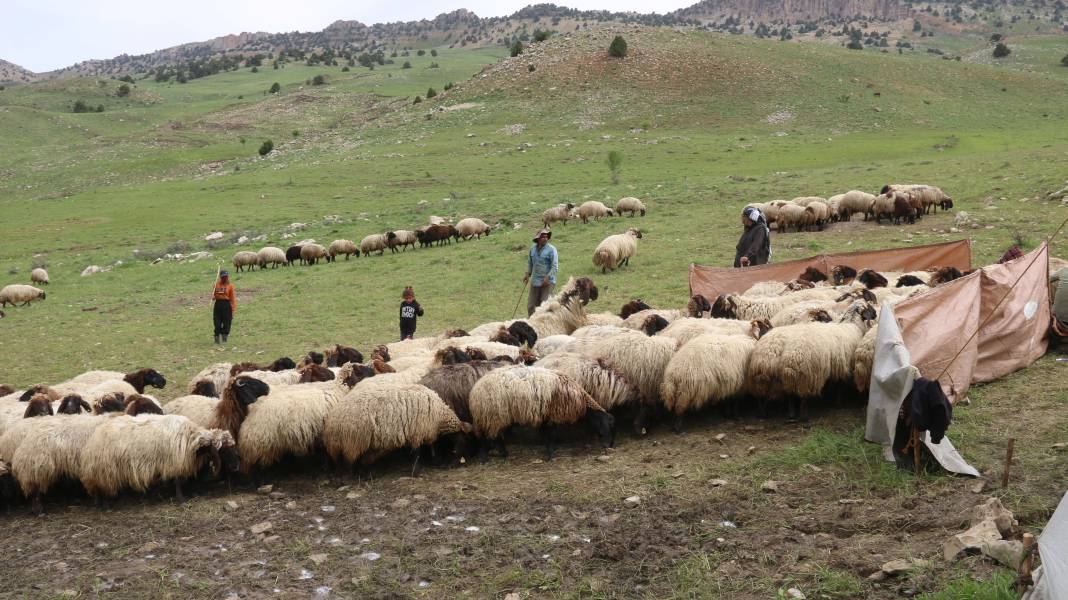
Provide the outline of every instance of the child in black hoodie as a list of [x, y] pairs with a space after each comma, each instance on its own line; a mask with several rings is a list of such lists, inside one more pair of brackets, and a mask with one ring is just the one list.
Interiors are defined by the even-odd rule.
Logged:
[[400, 306], [400, 328], [401, 340], [409, 339], [413, 338], [416, 330], [417, 318], [425, 313], [419, 303], [415, 300], [413, 288], [409, 286], [404, 289]]

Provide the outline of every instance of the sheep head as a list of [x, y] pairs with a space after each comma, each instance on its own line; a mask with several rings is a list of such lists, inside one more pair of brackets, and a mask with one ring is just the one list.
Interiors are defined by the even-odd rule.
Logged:
[[246, 376], [234, 378], [228, 385], [232, 392], [235, 399], [241, 406], [247, 406], [253, 403], [260, 397], [268, 395], [270, 391], [269, 385], [258, 379]]
[[828, 280], [828, 276], [818, 269], [812, 266], [808, 266], [798, 278], [801, 281], [814, 283]]
[[315, 363], [304, 366], [301, 370], [301, 375], [299, 379], [299, 383], [305, 383], [331, 381], [335, 379], [334, 373], [328, 368]]
[[48, 386], [43, 384], [36, 384], [22, 393], [18, 400], [20, 402], [28, 402], [36, 395], [43, 394], [54, 400], [58, 400], [58, 394]]
[[729, 294], [724, 294], [717, 297], [710, 309], [710, 317], [715, 318], [727, 318], [731, 319], [736, 318], [737, 312], [737, 303], [733, 295]]
[[755, 339], [759, 339], [772, 329], [772, 325], [769, 319], [764, 319], [760, 320], [755, 320], [751, 321], [751, 328], [749, 335]]
[[23, 418], [30, 418], [44, 416], [50, 416], [54, 415], [50, 400], [48, 396], [44, 394], [34, 394], [27, 403], [27, 406], [23, 414]]
[[619, 314], [620, 318], [625, 319], [637, 312], [650, 309], [652, 308], [641, 299], [634, 299], [623, 305]]
[[446, 339], [457, 337], [465, 337], [469, 336], [469, 333], [462, 329], [457, 328], [451, 329], [445, 331], [442, 336], [445, 340]]
[[598, 297], [598, 290], [592, 279], [585, 277], [580, 277], [575, 282], [575, 286], [582, 305], [586, 305], [591, 301], [596, 301]]
[[350, 389], [366, 378], [372, 377], [378, 372], [371, 366], [354, 363], [348, 363], [343, 367], [339, 373], [339, 377], [344, 385]]
[[471, 360], [487, 360], [487, 356], [481, 349], [473, 347], [467, 347], [463, 350], [470, 356]]
[[0, 396], [6, 396], [11, 394], [15, 392], [14, 388], [8, 385], [4, 384], [0, 384]]
[[645, 318], [642, 327], [642, 331], [648, 336], [652, 336], [667, 327], [669, 323], [665, 318], [659, 315], [653, 314]]
[[98, 415], [110, 412], [123, 412], [125, 409], [124, 399], [126, 395], [121, 392], [113, 392], [104, 395], [97, 399], [95, 406], [93, 408], [93, 413]]
[[930, 284], [932, 287], [963, 277], [965, 274], [955, 267], [948, 266], [939, 268], [930, 279]]
[[687, 306], [688, 312], [688, 316], [697, 318], [701, 318], [705, 312], [711, 312], [711, 305], [707, 299], [702, 294], [695, 294], [691, 296]]
[[836, 285], [842, 285], [850, 282], [857, 276], [857, 271], [851, 267], [844, 265], [835, 265], [831, 270], [833, 280]]
[[614, 447], [615, 435], [615, 417], [606, 411], [590, 398], [585, 416], [586, 421], [589, 426], [596, 434], [603, 448], [609, 448]]
[[372, 359], [376, 358], [384, 362], [388, 363], [391, 359], [387, 346], [383, 345], [377, 345], [372, 351]]
[[895, 286], [897, 288], [909, 286], [924, 285], [923, 280], [918, 277], [911, 275], [905, 275], [899, 278]]
[[57, 414], [62, 414], [75, 415], [80, 414], [83, 410], [87, 413], [92, 413], [92, 408], [79, 394], [69, 394], [63, 398], [57, 411]]
[[856, 277], [857, 280], [870, 290], [881, 287], [886, 287], [888, 284], [888, 280], [881, 274], [871, 269], [863, 269]]
[[525, 365], [533, 365], [539, 358], [530, 350], [526, 348], [520, 348], [518, 358], [512, 362], [519, 364], [520, 362]]
[[638, 239], [642, 239], [642, 233], [639, 229], [635, 228], [629, 228], [627, 233]]
[[218, 397], [218, 391], [212, 381], [204, 379], [205, 380], [200, 380], [195, 383], [192, 390], [192, 394], [210, 397]]
[[275, 361], [266, 369], [275, 372], [297, 368], [296, 367], [296, 363], [289, 357], [281, 357]]

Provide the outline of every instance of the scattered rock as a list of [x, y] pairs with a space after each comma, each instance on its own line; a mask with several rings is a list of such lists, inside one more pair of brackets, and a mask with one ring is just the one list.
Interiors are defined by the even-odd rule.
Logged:
[[400, 498], [391, 503], [391, 508], [396, 509], [402, 509], [406, 508], [412, 503], [409, 499]]
[[360, 494], [356, 492], [348, 492], [350, 493], [346, 494], [346, 499], [353, 500], [360, 498]]
[[276, 542], [280, 540], [280, 536], [276, 535], [271, 535], [273, 536], [268, 536], [263, 539], [264, 544], [271, 544]]
[[81, 276], [84, 277], [99, 273], [106, 270], [96, 265], [90, 265], [81, 272]]
[[984, 543], [981, 548], [982, 553], [998, 562], [1015, 570], [1018, 570], [1024, 557], [1024, 550], [1022, 542], [1015, 540], [997, 540]]
[[778, 482], [773, 480], [767, 480], [761, 485], [761, 490], [766, 493], [776, 493], [778, 490]]
[[381, 555], [375, 552], [366, 552], [359, 555], [359, 558], [362, 558], [368, 561], [374, 561], [380, 559]]
[[895, 576], [908, 573], [914, 569], [930, 567], [931, 562], [927, 560], [912, 558], [910, 559], [902, 559], [894, 560], [884, 563], [881, 567], [881, 572], [889, 576]]
[[885, 580], [887, 578], [887, 574], [880, 570], [874, 572], [868, 576], [869, 581], [877, 582]]
[[820, 467], [810, 464], [807, 463], [801, 466], [815, 473], [818, 473], [823, 471]]
[[982, 493], [984, 489], [986, 484], [986, 480], [979, 480], [971, 486], [971, 491], [977, 494]]
[[504, 600], [520, 600], [521, 598], [520, 594], [517, 592], [510, 592], [504, 596]]
[[786, 596], [791, 599], [798, 600], [805, 600], [806, 596], [797, 588], [789, 588], [786, 592]]
[[241, 235], [234, 244], [241, 245], [242, 245], [249, 242], [250, 240], [249, 236]]
[[755, 446], [751, 446], [747, 448], [746, 453], [749, 455], [754, 454], [757, 448]]
[[309, 556], [309, 560], [311, 560], [314, 564], [319, 565], [323, 563], [328, 559], [328, 555], [325, 553], [319, 553], [317, 554], [313, 554]]
[[641, 498], [637, 495], [628, 497], [624, 501], [625, 504], [630, 507], [635, 507], [641, 504]]
[[1004, 507], [999, 499], [995, 497], [991, 497], [981, 504], [973, 508], [969, 515], [972, 526], [984, 521], [990, 520], [994, 522], [999, 532], [1004, 536], [1012, 533], [1015, 525], [1013, 514]]
[[273, 491], [268, 494], [268, 496], [272, 499], [278, 500], [286, 498], [286, 494], [282, 492]]
[[608, 462], [611, 460], [611, 456], [606, 454], [604, 454], [596, 457], [595, 461], [596, 460], [600, 462]]
[[603, 516], [598, 519], [599, 524], [603, 526], [608, 526], [614, 524], [621, 516], [619, 513], [612, 514]]
[[238, 510], [239, 506], [237, 502], [230, 500], [231, 501], [226, 501], [225, 506], [225, 511], [232, 512]]
[[726, 434], [724, 433], [719, 433], [713, 438], [717, 441], [722, 443], [725, 438], [726, 438]]
[[213, 241], [222, 239], [225, 235], [221, 232], [214, 232], [207, 235], [203, 238], [206, 241]]
[[320, 510], [324, 513], [333, 513], [336, 511], [336, 507], [332, 505], [323, 505]]
[[255, 535], [259, 535], [265, 533], [273, 528], [273, 524], [269, 521], [265, 521], [254, 525], [250, 527], [250, 532]]
[[1001, 535], [996, 524], [993, 520], [985, 520], [962, 533], [956, 534], [949, 538], [943, 545], [943, 553], [945, 560], [952, 561], [964, 552], [980, 550], [985, 542], [1000, 541]]
[[1054, 443], [1051, 447], [1055, 450], [1063, 450], [1067, 448], [1068, 448], [1068, 443], [1062, 442], [1058, 442], [1060, 443]]
[[267, 484], [257, 488], [257, 492], [261, 494], [270, 494], [273, 490], [273, 485]]
[[709, 481], [709, 484], [714, 487], [719, 487], [725, 485], [727, 485], [727, 480], [721, 479], [713, 479]]

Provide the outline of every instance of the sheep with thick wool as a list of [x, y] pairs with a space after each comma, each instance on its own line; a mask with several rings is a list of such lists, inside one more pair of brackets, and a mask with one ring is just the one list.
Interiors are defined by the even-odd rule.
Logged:
[[[560, 292], [536, 308], [532, 316], [524, 320], [535, 332], [539, 339], [553, 335], [569, 335], [580, 327], [586, 325], [587, 315], [584, 308], [587, 303], [598, 299], [598, 289], [591, 279], [584, 277], [579, 278], [571, 277]], [[469, 335], [487, 338], [495, 333], [502, 325], [507, 327], [516, 321], [493, 322], [480, 325], [471, 331]]]
[[777, 220], [777, 228], [779, 233], [786, 233], [790, 227], [795, 227], [800, 232], [805, 223], [806, 214], [805, 207], [799, 205], [791, 202], [780, 207]]
[[6, 307], [9, 303], [13, 306], [21, 305], [26, 306], [31, 302], [38, 299], [42, 300], [46, 299], [46, 294], [43, 290], [29, 285], [17, 284], [11, 284], [0, 289], [0, 307]]
[[647, 309], [636, 312], [624, 319], [622, 327], [637, 330], [643, 330], [649, 317], [655, 315], [659, 316], [669, 323], [682, 318], [699, 318], [711, 310], [711, 305], [705, 297], [699, 294], [693, 294], [684, 309]]
[[598, 220], [605, 217], [613, 216], [614, 211], [598, 201], [591, 200], [580, 205], [577, 210], [577, 214], [584, 224], [588, 223], [590, 219]]
[[85, 446], [79, 464], [79, 478], [88, 493], [97, 499], [115, 497], [123, 488], [143, 492], [155, 483], [174, 480], [178, 499], [183, 500], [181, 481], [196, 475], [209, 460], [216, 461], [221, 450], [234, 448], [234, 440], [227, 431], [204, 429], [181, 415], [150, 415], [134, 417], [120, 415], [109, 419], [94, 429]]
[[378, 252], [380, 256], [388, 246], [387, 241], [387, 236], [384, 232], [380, 234], [370, 234], [361, 239], [359, 251], [365, 256], [369, 255], [372, 252]]
[[648, 417], [655, 407], [659, 405], [659, 391], [665, 369], [678, 347], [678, 342], [674, 339], [657, 336], [648, 336], [635, 330], [630, 332], [601, 339], [581, 339], [572, 346], [570, 351], [605, 360], [621, 372], [626, 380], [638, 389], [640, 407], [634, 423], [634, 430], [640, 434], [645, 434]]
[[571, 210], [575, 208], [572, 203], [563, 203], [545, 210], [542, 214], [543, 225], [549, 228], [553, 222], [560, 222], [566, 224], [567, 220], [572, 218]]
[[50, 283], [49, 276], [46, 270], [42, 267], [38, 267], [33, 269], [30, 274], [31, 283], [36, 284], [44, 284], [46, 285]]
[[324, 259], [328, 257], [327, 249], [322, 245], [314, 243], [308, 243], [301, 246], [300, 257], [304, 264], [312, 265], [316, 264], [319, 259]]
[[624, 320], [618, 315], [607, 312], [587, 314], [586, 323], [588, 325], [602, 325], [621, 326]]
[[615, 269], [620, 266], [629, 265], [629, 259], [637, 254], [637, 240], [642, 238], [642, 234], [639, 229], [631, 228], [626, 233], [609, 236], [600, 242], [594, 251], [592, 261], [594, 266], [602, 268], [602, 273]]
[[836, 323], [804, 323], [775, 328], [759, 340], [750, 356], [747, 378], [750, 392], [755, 396], [773, 400], [781, 398], [788, 398], [791, 418], [798, 415], [794, 400], [800, 400], [800, 417], [807, 419], [807, 400], [819, 396], [827, 383], [835, 381], [850, 381], [853, 376], [855, 350], [875, 318], [875, 310], [866, 301], [856, 300]]
[[858, 392], [866, 394], [869, 390], [870, 386], [870, 382], [874, 359], [876, 339], [878, 328], [873, 325], [864, 335], [854, 352], [853, 381]]
[[334, 406], [326, 418], [322, 438], [326, 453], [336, 462], [370, 464], [392, 450], [408, 447], [418, 456], [418, 449], [435, 442], [440, 436], [457, 433], [468, 433], [472, 430], [470, 425], [462, 422], [457, 416], [433, 390], [418, 384], [394, 384], [358, 387]]
[[[783, 296], [769, 297], [753, 297], [731, 294], [720, 295], [712, 304], [711, 317], [716, 318], [722, 318], [748, 320], [755, 320], [770, 319], [784, 309], [795, 304], [818, 298], [814, 298], [798, 293], [794, 293]], [[837, 293], [832, 288], [832, 294]]]
[[462, 219], [456, 224], [456, 228], [461, 238], [467, 240], [471, 239], [472, 237], [479, 238], [483, 235], [489, 235], [491, 230], [490, 226], [480, 219], [471, 217]]
[[534, 366], [546, 368], [571, 377], [606, 411], [611, 411], [618, 407], [637, 404], [639, 395], [637, 389], [627, 381], [624, 375], [606, 360], [570, 352], [560, 352], [538, 360]]
[[544, 357], [557, 352], [563, 351], [576, 341], [576, 338], [570, 335], [560, 334], [538, 339], [534, 349], [535, 353], [540, 356]]
[[806, 215], [806, 221], [811, 225], [815, 225], [821, 232], [825, 226], [831, 222], [831, 211], [828, 204], [821, 200], [814, 200], [805, 206]]
[[[551, 460], [555, 449], [555, 427], [574, 423], [584, 417], [597, 433], [604, 448], [614, 444], [614, 418], [595, 402], [579, 383], [567, 376], [541, 367], [514, 366], [497, 369], [483, 376], [470, 391], [469, 404], [476, 434], [496, 444], [502, 456], [508, 455], [501, 435], [512, 426], [545, 427], [547, 459]], [[484, 443], [482, 450], [484, 459], [488, 448]]]
[[828, 204], [837, 203], [839, 219], [843, 221], [849, 221], [853, 214], [860, 213], [865, 214], [875, 197], [875, 195], [865, 192], [857, 190], [851, 190], [842, 194], [835, 195], [828, 199]]
[[220, 429], [228, 431], [235, 440], [239, 439], [241, 427], [248, 414], [249, 406], [259, 398], [271, 392], [269, 386], [263, 382], [245, 374], [241, 374], [229, 381], [223, 390], [221, 399], [197, 395], [186, 395], [170, 401], [163, 408], [164, 414], [173, 414], [185, 416], [198, 425], [210, 429]]
[[269, 264], [276, 269], [279, 265], [284, 266], [289, 266], [285, 251], [280, 248], [268, 246], [260, 249], [257, 253], [257, 264], [260, 269], [266, 269]]
[[749, 358], [758, 341], [751, 337], [740, 335], [724, 335], [712, 333], [698, 336], [681, 348], [671, 359], [664, 372], [660, 392], [665, 408], [676, 416], [674, 425], [676, 432], [680, 431], [684, 413], [698, 410], [709, 404], [716, 404], [735, 397], [744, 392]]
[[402, 251], [406, 251], [407, 247], [411, 246], [414, 250], [419, 240], [416, 231], [408, 230], [392, 230], [385, 233], [386, 239], [386, 245], [391, 251], [391, 253], [396, 253], [399, 246]]
[[645, 216], [646, 212], [646, 207], [642, 201], [637, 198], [631, 197], [623, 197], [617, 203], [615, 209], [615, 213], [620, 216], [625, 212], [629, 213], [629, 216], [633, 217], [638, 212], [641, 216]]
[[331, 242], [327, 249], [327, 258], [328, 262], [335, 262], [338, 255], [344, 254], [346, 260], [349, 260], [350, 256], [355, 255], [359, 258], [359, 250], [353, 241], [345, 239], [338, 239]]
[[747, 336], [755, 340], [759, 338], [772, 328], [769, 321], [725, 319], [682, 318], [672, 322], [664, 329], [657, 333], [657, 335], [674, 339], [678, 342], [680, 349], [699, 336], [711, 334], [726, 335]]
[[259, 256], [257, 252], [249, 251], [239, 251], [233, 256], [232, 263], [236, 270], [239, 272], [246, 268], [249, 270], [259, 265]]
[[67, 479], [78, 479], [82, 471], [82, 463], [87, 456], [85, 452], [89, 440], [97, 428], [118, 417], [121, 413], [111, 413], [107, 416], [87, 415], [70, 415], [60, 418], [27, 420], [0, 436], [0, 456], [11, 465], [12, 473], [25, 496], [31, 499], [33, 511], [39, 515], [42, 511], [41, 497], [60, 481]]
[[417, 383], [432, 390], [449, 406], [460, 420], [470, 423], [472, 420], [468, 402], [471, 390], [480, 378], [496, 369], [513, 365], [508, 362], [488, 360], [481, 360], [447, 365], [443, 365], [429, 371]]
[[203, 389], [203, 382], [210, 382], [216, 392], [223, 389], [226, 385], [229, 379], [233, 363], [225, 362], [211, 364], [192, 377], [187, 385], [187, 394], [198, 394], [198, 386]]

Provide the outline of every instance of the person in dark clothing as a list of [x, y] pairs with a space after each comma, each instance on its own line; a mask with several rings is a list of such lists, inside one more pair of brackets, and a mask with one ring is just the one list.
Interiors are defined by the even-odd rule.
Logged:
[[770, 243], [770, 231], [766, 219], [759, 209], [748, 205], [743, 211], [741, 218], [744, 227], [744, 231], [736, 247], [736, 254], [733, 266], [736, 268], [766, 264], [769, 262], [771, 254]]
[[214, 287], [213, 292], [214, 305], [213, 310], [214, 336], [214, 343], [226, 342], [231, 329], [232, 320], [236, 310], [236, 298], [234, 287], [229, 280], [228, 271], [222, 270], [219, 274], [219, 278]]
[[416, 330], [417, 321], [417, 317], [423, 316], [424, 311], [418, 302], [415, 300], [413, 288], [409, 286], [405, 288], [402, 297], [402, 301], [400, 305], [400, 327], [401, 341], [413, 338]]

